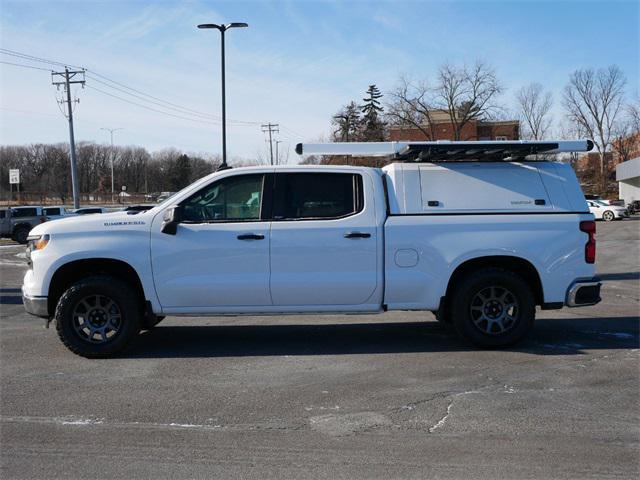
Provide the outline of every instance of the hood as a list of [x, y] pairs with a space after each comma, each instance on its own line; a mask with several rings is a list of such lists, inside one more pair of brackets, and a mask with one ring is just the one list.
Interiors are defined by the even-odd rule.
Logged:
[[134, 214], [130, 214], [126, 212], [117, 212], [98, 214], [79, 215], [48, 221], [37, 226], [29, 234], [35, 235], [63, 233], [67, 234], [71, 233], [102, 232], [119, 229], [136, 230], [144, 230], [148, 229], [154, 216], [153, 214], [149, 215], [149, 211]]

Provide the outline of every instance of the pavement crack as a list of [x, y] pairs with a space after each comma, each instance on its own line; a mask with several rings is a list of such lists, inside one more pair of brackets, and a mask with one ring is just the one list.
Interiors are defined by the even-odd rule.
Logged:
[[434, 433], [438, 429], [445, 425], [447, 419], [451, 416], [454, 403], [455, 403], [456, 398], [480, 392], [477, 390], [472, 390], [458, 393], [453, 395], [447, 406], [445, 415], [435, 424], [428, 428], [428, 433]]
[[452, 408], [454, 403], [454, 399], [452, 399], [449, 403], [446, 410], [446, 414], [436, 423], [430, 427], [429, 427], [427, 432], [432, 433], [439, 428], [443, 426], [451, 414]]

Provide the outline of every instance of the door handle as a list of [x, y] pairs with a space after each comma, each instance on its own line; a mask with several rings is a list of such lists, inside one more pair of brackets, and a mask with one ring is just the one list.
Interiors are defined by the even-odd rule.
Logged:
[[264, 235], [260, 234], [254, 234], [250, 233], [252, 234], [241, 234], [237, 236], [238, 241], [239, 240], [260, 240], [264, 239]]
[[344, 233], [344, 238], [352, 239], [353, 238], [371, 238], [371, 233], [355, 232]]

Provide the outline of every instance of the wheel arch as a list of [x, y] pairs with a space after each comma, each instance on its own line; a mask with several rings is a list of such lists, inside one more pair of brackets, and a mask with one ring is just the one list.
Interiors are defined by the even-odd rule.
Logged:
[[450, 276], [445, 295], [445, 299], [451, 298], [451, 294], [456, 284], [463, 278], [473, 272], [485, 268], [501, 268], [515, 273], [523, 277], [526, 282], [531, 285], [536, 305], [544, 305], [544, 294], [539, 273], [535, 267], [530, 261], [520, 257], [505, 255], [492, 255], [468, 259], [457, 266]]
[[140, 277], [137, 271], [127, 262], [120, 260], [108, 258], [90, 258], [84, 259], [74, 260], [59, 266], [52, 276], [49, 284], [48, 295], [48, 312], [51, 317], [55, 311], [56, 306], [60, 297], [69, 286], [82, 279], [95, 275], [108, 275], [116, 277], [124, 281], [132, 287], [137, 294], [142, 308], [144, 308], [146, 298]]
[[26, 228], [30, 230], [31, 230], [35, 227], [30, 224], [31, 223], [25, 222], [18, 222], [20, 223], [15, 223], [12, 228], [13, 232], [14, 231], [20, 228]]

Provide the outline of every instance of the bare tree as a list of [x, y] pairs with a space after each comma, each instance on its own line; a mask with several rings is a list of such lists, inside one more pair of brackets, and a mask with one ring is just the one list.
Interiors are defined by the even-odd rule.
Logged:
[[362, 119], [360, 115], [360, 110], [358, 106], [355, 102], [351, 101], [348, 105], [345, 106], [333, 116], [332, 123], [335, 129], [333, 133], [333, 137], [334, 141], [345, 142], [349, 142], [358, 141], [361, 131], [362, 123]]
[[640, 99], [637, 99], [630, 103], [624, 108], [622, 118], [618, 121], [614, 127], [614, 138], [612, 142], [612, 150], [621, 162], [628, 161], [634, 157], [640, 149]]
[[564, 90], [563, 101], [567, 116], [584, 130], [594, 142], [599, 158], [599, 169], [601, 188], [604, 193], [607, 189], [606, 160], [605, 153], [611, 149], [615, 133], [616, 123], [622, 108], [626, 79], [619, 67], [614, 65], [604, 69], [597, 70], [592, 69], [576, 70], [570, 77], [569, 81]]
[[521, 122], [525, 126], [524, 130], [526, 138], [537, 140], [544, 139], [552, 123], [550, 112], [553, 102], [551, 92], [544, 92], [543, 86], [538, 83], [533, 83], [529, 85], [521, 88], [516, 94], [516, 99], [519, 106]]
[[432, 99], [434, 92], [425, 81], [414, 83], [405, 77], [401, 77], [399, 86], [389, 94], [391, 100], [386, 107], [387, 112], [386, 115], [389, 123], [398, 126], [415, 128], [424, 134], [427, 140], [432, 140], [436, 138], [435, 133], [435, 125], [432, 119], [432, 114], [435, 108], [435, 101]]
[[453, 140], [461, 140], [463, 128], [472, 120], [492, 117], [499, 109], [495, 102], [497, 96], [502, 93], [503, 88], [498, 80], [494, 68], [478, 60], [473, 67], [459, 67], [449, 64], [441, 65], [438, 76], [438, 84], [436, 88], [436, 98], [440, 102], [441, 108], [447, 111], [453, 128]]

